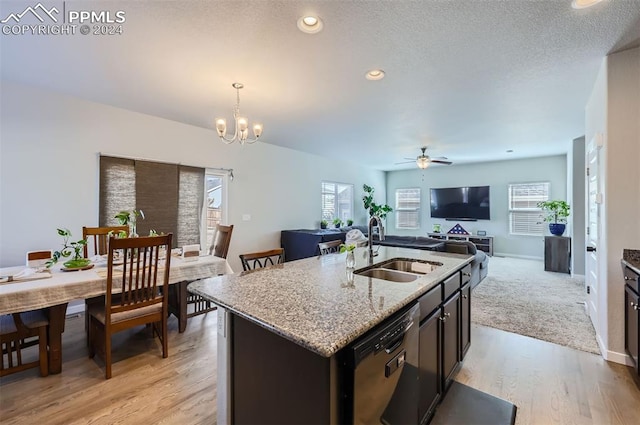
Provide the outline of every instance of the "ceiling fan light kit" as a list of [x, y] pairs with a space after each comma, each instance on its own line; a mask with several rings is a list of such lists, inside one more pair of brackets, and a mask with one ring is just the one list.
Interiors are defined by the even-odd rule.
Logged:
[[574, 9], [583, 9], [588, 8], [595, 5], [596, 4], [601, 2], [603, 0], [573, 0], [571, 4]]
[[244, 87], [242, 83], [232, 83], [232, 87], [236, 89], [237, 93], [237, 101], [235, 106], [233, 116], [234, 117], [235, 129], [233, 136], [226, 136], [227, 127], [226, 120], [222, 118], [216, 118], [216, 128], [218, 135], [223, 142], [227, 144], [233, 143], [237, 141], [241, 144], [251, 144], [257, 142], [261, 135], [263, 130], [262, 124], [258, 123], [254, 124], [253, 129], [254, 138], [248, 138], [249, 130], [248, 131], [249, 124], [248, 118], [240, 116], [240, 106], [239, 91]]
[[[427, 147], [422, 147], [421, 150], [422, 154], [416, 157], [415, 162], [418, 167], [423, 170], [429, 167], [433, 163], [441, 164], [446, 165], [451, 165], [452, 163], [451, 161], [447, 161], [445, 157], [440, 157], [443, 159], [434, 159], [427, 155], [426, 156], [426, 151]], [[397, 163], [395, 164], [403, 164], [413, 162], [413, 160], [410, 161]], [[407, 159], [412, 159], [410, 158], [404, 158]]]

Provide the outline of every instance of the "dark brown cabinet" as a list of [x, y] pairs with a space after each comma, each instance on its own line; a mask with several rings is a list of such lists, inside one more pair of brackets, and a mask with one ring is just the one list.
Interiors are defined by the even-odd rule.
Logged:
[[559, 272], [564, 273], [570, 273], [571, 242], [571, 238], [559, 236], [547, 236], [545, 239], [545, 250], [544, 254], [545, 260], [545, 271]]
[[471, 287], [468, 283], [460, 289], [460, 294], [460, 346], [459, 361], [463, 360], [470, 346], [471, 338], [471, 324], [470, 320], [471, 304]]
[[451, 383], [457, 369], [459, 361], [459, 331], [460, 327], [459, 320], [459, 303], [460, 295], [458, 291], [454, 296], [449, 299], [443, 306], [441, 319], [442, 323], [442, 347], [443, 387], [445, 391]]
[[639, 313], [639, 296], [627, 285], [625, 288], [625, 348], [632, 360], [637, 371], [638, 371], [639, 339], [639, 328], [640, 322]]
[[418, 408], [419, 418], [423, 420], [432, 416], [436, 406], [442, 395], [441, 366], [440, 358], [441, 348], [441, 328], [440, 324], [441, 314], [441, 309], [437, 308], [420, 326], [419, 341], [419, 387], [420, 395]]

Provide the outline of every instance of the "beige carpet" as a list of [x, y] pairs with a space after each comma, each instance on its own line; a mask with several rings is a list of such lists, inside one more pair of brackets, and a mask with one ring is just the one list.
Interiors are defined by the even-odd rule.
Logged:
[[489, 259], [489, 274], [473, 291], [471, 320], [475, 323], [543, 340], [584, 351], [600, 354], [592, 324], [584, 309], [584, 278], [573, 278], [567, 274], [544, 271], [544, 264], [540, 261], [495, 257]]

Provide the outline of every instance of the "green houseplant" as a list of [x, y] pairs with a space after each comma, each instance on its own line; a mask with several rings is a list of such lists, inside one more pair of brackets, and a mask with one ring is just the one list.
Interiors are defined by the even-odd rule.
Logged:
[[381, 218], [381, 219], [385, 219], [388, 213], [392, 211], [392, 209], [389, 205], [385, 204], [379, 204], [375, 203], [374, 199], [373, 194], [375, 190], [373, 187], [363, 184], [363, 189], [365, 193], [362, 198], [365, 209], [369, 212], [369, 216], [377, 216]]
[[541, 208], [546, 214], [543, 221], [549, 222], [549, 229], [552, 234], [560, 237], [564, 232], [566, 228], [567, 217], [569, 216], [570, 207], [567, 202], [560, 200], [550, 200], [537, 203], [538, 208]]
[[352, 226], [354, 222], [352, 219], [347, 219], [346, 221], [346, 225], [348, 226]]
[[121, 225], [126, 225], [130, 227], [129, 234], [130, 237], [137, 237], [137, 218], [140, 217], [145, 218], [143, 210], [135, 210], [129, 211], [124, 210], [117, 213], [115, 217]]
[[340, 228], [342, 224], [342, 220], [339, 218], [334, 218], [333, 223], [335, 227], [336, 228]]
[[46, 264], [47, 268], [49, 268], [58, 262], [59, 258], [66, 258], [73, 257], [62, 264], [64, 265], [68, 269], [80, 268], [88, 266], [91, 262], [89, 259], [83, 258], [83, 253], [84, 247], [87, 243], [87, 239], [82, 239], [76, 242], [69, 242], [69, 240], [72, 235], [69, 229], [63, 229], [57, 228], [58, 235], [63, 236], [63, 248], [59, 251], [54, 251], [51, 259]]
[[320, 222], [320, 228], [322, 229], [326, 229], [328, 225], [328, 221], [323, 219]]

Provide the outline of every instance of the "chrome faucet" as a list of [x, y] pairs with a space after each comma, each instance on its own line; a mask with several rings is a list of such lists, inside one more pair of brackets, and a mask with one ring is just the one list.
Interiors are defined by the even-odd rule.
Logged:
[[369, 260], [369, 264], [373, 264], [373, 257], [379, 253], [373, 251], [372, 243], [373, 239], [373, 224], [375, 220], [379, 229], [379, 240], [384, 240], [385, 238], [384, 233], [384, 229], [381, 218], [378, 216], [373, 215], [370, 218], [368, 225], [368, 244]]

